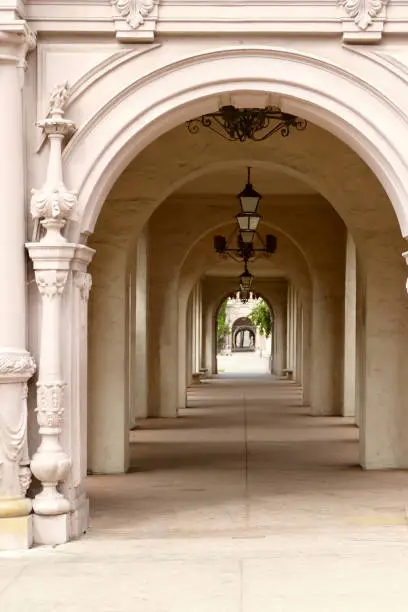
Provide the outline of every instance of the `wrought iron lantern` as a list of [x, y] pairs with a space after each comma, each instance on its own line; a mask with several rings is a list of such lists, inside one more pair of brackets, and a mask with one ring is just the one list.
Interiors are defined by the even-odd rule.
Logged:
[[[257, 213], [257, 209], [262, 196], [254, 190], [250, 181], [250, 168], [248, 168], [248, 177], [246, 186], [238, 196], [241, 208], [241, 212], [236, 215], [237, 227], [229, 238], [219, 235], [214, 236], [214, 248], [217, 253], [223, 256], [229, 256], [235, 261], [254, 261], [258, 255], [262, 253], [268, 256], [272, 254], [276, 251], [277, 243], [276, 237], [268, 233], [264, 239], [258, 234], [257, 229], [262, 217]], [[236, 246], [231, 246], [234, 242], [235, 241]]]
[[238, 196], [241, 207], [241, 212], [236, 217], [242, 241], [245, 243], [252, 243], [260, 221], [262, 217], [256, 212], [262, 196], [254, 190], [250, 180], [250, 167], [248, 167], [248, 174], [247, 183], [242, 192]]
[[243, 213], [250, 214], [255, 214], [257, 210], [259, 204], [262, 197], [253, 187], [251, 183], [250, 172], [251, 168], [248, 167], [247, 183], [244, 188], [238, 196], [241, 205], [241, 209]]
[[247, 266], [247, 262], [245, 262], [245, 267], [244, 271], [240, 276], [240, 290], [243, 292], [247, 292], [248, 294], [251, 289], [253, 280], [253, 276], [248, 270]]
[[284, 137], [289, 136], [291, 129], [304, 130], [307, 126], [307, 121], [288, 113], [282, 112], [280, 108], [273, 106], [268, 106], [264, 108], [237, 108], [232, 105], [224, 105], [217, 112], [206, 114], [198, 118], [188, 121], [186, 125], [191, 134], [197, 134], [202, 126], [207, 128], [229, 141], [238, 141], [243, 142], [247, 140], [262, 141], [276, 133], [280, 133]]

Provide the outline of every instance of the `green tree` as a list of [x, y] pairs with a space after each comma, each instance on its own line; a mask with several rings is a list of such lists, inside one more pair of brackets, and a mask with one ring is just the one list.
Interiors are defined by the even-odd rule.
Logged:
[[218, 312], [217, 323], [217, 338], [219, 346], [224, 344], [225, 336], [230, 332], [230, 328], [226, 321], [226, 316], [227, 298], [221, 305]]
[[268, 306], [264, 300], [260, 300], [258, 304], [254, 307], [249, 315], [249, 318], [253, 324], [258, 328], [261, 334], [267, 338], [270, 336], [272, 329], [272, 319], [270, 310]]

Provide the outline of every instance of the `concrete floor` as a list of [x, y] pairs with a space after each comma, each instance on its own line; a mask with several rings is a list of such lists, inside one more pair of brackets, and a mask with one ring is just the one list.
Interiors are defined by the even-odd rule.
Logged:
[[92, 512], [91, 527], [84, 539], [54, 548], [39, 548], [23, 553], [3, 553], [0, 557], [0, 612], [258, 612], [406, 612], [408, 608], [408, 536], [406, 507], [408, 474], [404, 472], [363, 472], [357, 465], [357, 430], [349, 421], [338, 418], [311, 418], [300, 404], [300, 390], [292, 383], [272, 380], [270, 376], [254, 375], [245, 381], [223, 377], [190, 390], [190, 405], [177, 420], [154, 420], [141, 423], [141, 428], [132, 432], [132, 472], [124, 476], [91, 477], [88, 483]]

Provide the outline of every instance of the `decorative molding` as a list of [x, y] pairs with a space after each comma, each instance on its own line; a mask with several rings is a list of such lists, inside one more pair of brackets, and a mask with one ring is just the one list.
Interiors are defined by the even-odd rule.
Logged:
[[35, 49], [37, 44], [37, 36], [35, 32], [31, 30], [28, 26], [26, 26], [22, 44], [21, 47], [20, 58], [18, 63], [18, 67], [22, 68], [23, 70], [27, 70], [27, 55]]
[[57, 115], [61, 116], [64, 112], [67, 103], [70, 96], [70, 90], [69, 85], [67, 80], [63, 84], [57, 85], [51, 93], [49, 99], [47, 117], [52, 117], [53, 115]]
[[358, 28], [365, 30], [373, 23], [373, 19], [377, 17], [382, 10], [387, 4], [389, 0], [338, 0], [338, 4], [344, 8], [349, 17], [353, 19]]
[[35, 410], [37, 413], [37, 420], [40, 428], [46, 427], [51, 428], [60, 428], [63, 420], [64, 406], [64, 396], [66, 385], [64, 382], [54, 383], [47, 383], [37, 382], [37, 407]]
[[77, 206], [77, 198], [76, 193], [69, 191], [63, 184], [57, 187], [45, 186], [40, 190], [31, 189], [32, 196], [31, 201], [31, 212], [33, 219], [55, 218], [68, 219]]
[[153, 42], [155, 34], [157, 18], [158, 18], [158, 8], [159, 0], [111, 0], [114, 13], [114, 20], [117, 39], [123, 42]]
[[92, 274], [85, 272], [77, 272], [75, 275], [75, 284], [80, 292], [81, 299], [88, 302], [90, 292], [92, 285]]
[[39, 270], [35, 270], [35, 277], [38, 288], [41, 295], [51, 300], [56, 296], [63, 294], [68, 275], [68, 271], [46, 270], [47, 271]]
[[112, 3], [121, 16], [125, 18], [126, 22], [132, 29], [136, 29], [145, 22], [145, 18], [151, 13], [157, 1], [153, 0], [112, 0]]
[[21, 496], [25, 497], [32, 480], [32, 473], [28, 465], [20, 465], [19, 470], [19, 480]]
[[34, 373], [36, 369], [36, 365], [34, 360], [30, 354], [26, 352], [14, 352], [5, 350], [7, 351], [0, 351], [0, 380], [4, 378], [7, 379], [11, 379], [28, 380]]

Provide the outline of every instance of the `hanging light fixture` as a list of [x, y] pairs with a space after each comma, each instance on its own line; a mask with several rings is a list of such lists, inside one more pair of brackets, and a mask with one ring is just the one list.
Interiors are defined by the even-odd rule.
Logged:
[[247, 262], [245, 262], [245, 266], [244, 271], [240, 276], [240, 290], [243, 292], [247, 292], [248, 294], [251, 289], [252, 284], [253, 280], [253, 276], [248, 270], [247, 266]]
[[255, 214], [257, 210], [259, 204], [262, 197], [253, 187], [251, 183], [250, 172], [252, 168], [248, 167], [247, 183], [244, 188], [240, 193], [238, 197], [240, 201], [241, 209], [242, 213], [251, 214], [251, 213]]
[[[268, 234], [262, 239], [257, 230], [262, 217], [257, 212], [258, 206], [262, 196], [252, 187], [250, 173], [251, 168], [248, 168], [247, 182], [244, 188], [238, 195], [241, 211], [236, 215], [237, 227], [229, 239], [220, 235], [214, 236], [214, 248], [217, 253], [223, 256], [230, 256], [233, 260], [246, 262], [252, 261], [257, 257], [258, 253], [262, 253], [268, 256], [276, 251], [277, 244], [277, 240], [275, 236]], [[236, 246], [231, 247], [230, 245], [234, 238], [236, 241]], [[255, 236], [257, 239], [257, 245], [255, 245]]]
[[243, 142], [247, 140], [262, 141], [276, 133], [280, 133], [282, 137], [287, 137], [291, 132], [291, 128], [298, 130], [304, 130], [307, 126], [307, 121], [288, 113], [282, 112], [280, 108], [273, 106], [268, 106], [264, 108], [237, 108], [232, 105], [224, 105], [217, 112], [207, 114], [189, 121], [185, 124], [192, 135], [198, 133], [201, 127], [207, 128], [229, 141], [238, 141]]
[[258, 205], [262, 197], [259, 193], [255, 191], [251, 183], [250, 174], [251, 167], [248, 167], [248, 173], [247, 184], [238, 196], [241, 207], [241, 211], [236, 217], [242, 242], [247, 243], [252, 243], [254, 239], [254, 236], [259, 224], [261, 217], [257, 212]]

